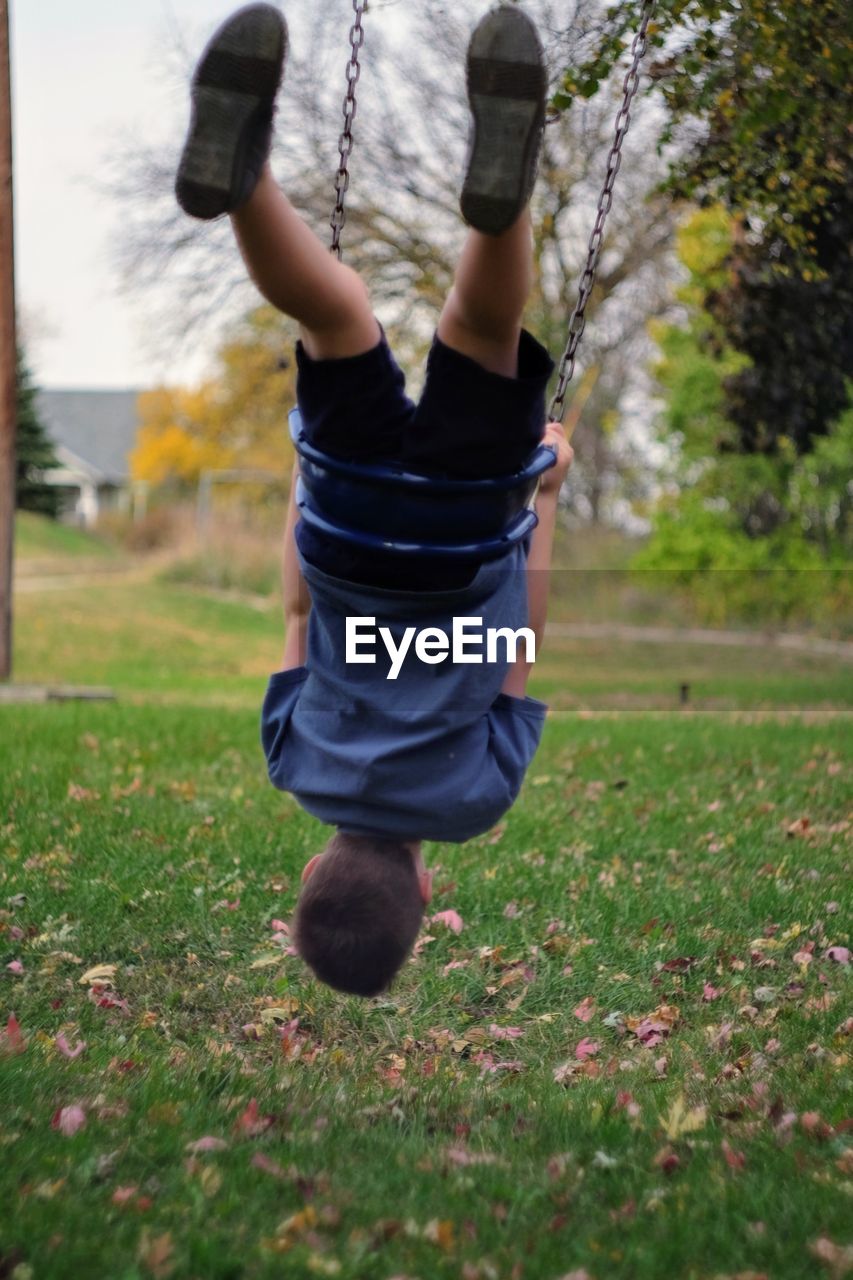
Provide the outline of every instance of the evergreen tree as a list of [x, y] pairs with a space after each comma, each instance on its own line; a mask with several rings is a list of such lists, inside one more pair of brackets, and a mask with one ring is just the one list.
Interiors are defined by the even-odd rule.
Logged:
[[45, 471], [58, 465], [52, 444], [38, 415], [35, 402], [36, 389], [20, 348], [17, 357], [17, 425], [16, 448], [16, 509], [32, 511], [56, 520], [60, 509], [60, 494], [57, 488], [44, 483], [43, 476]]

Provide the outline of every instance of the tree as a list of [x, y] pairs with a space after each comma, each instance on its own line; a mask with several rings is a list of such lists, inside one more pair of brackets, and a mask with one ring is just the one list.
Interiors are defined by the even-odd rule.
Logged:
[[36, 409], [36, 390], [23, 353], [19, 347], [17, 354], [17, 425], [16, 448], [16, 509], [34, 512], [56, 520], [60, 510], [60, 494], [57, 487], [45, 483], [43, 478], [46, 471], [59, 465], [50, 439]]
[[[738, 211], [767, 244], [782, 239], [801, 263], [816, 257], [816, 225], [846, 172], [850, 151], [851, 96], [853, 92], [853, 11], [846, 0], [656, 0], [650, 32], [650, 74], [667, 107], [660, 143], [674, 142], [669, 186], [676, 195], [721, 202], [729, 211]], [[614, 0], [600, 20], [590, 17], [576, 56], [566, 70], [556, 100], [560, 107], [595, 94], [620, 54], [638, 21], [637, 0]]]
[[[731, 388], [759, 375], [750, 356], [736, 349], [708, 302], [738, 284], [731, 257], [733, 219], [719, 206], [695, 213], [679, 234], [679, 253], [688, 277], [679, 295], [685, 311], [680, 323], [660, 324], [653, 329], [661, 353], [655, 372], [666, 399], [659, 423], [661, 438], [669, 450], [669, 483], [654, 512], [652, 538], [635, 563], [638, 568], [666, 572], [673, 583], [690, 587], [692, 598], [709, 619], [720, 623], [730, 616], [749, 615], [758, 621], [793, 616], [810, 619], [850, 605], [845, 573], [853, 546], [853, 493], [850, 488], [849, 461], [853, 447], [853, 383], [845, 382], [841, 413], [822, 423], [821, 434], [812, 436], [809, 449], [799, 448], [795, 439], [777, 430], [771, 447], [760, 447], [733, 418]], [[789, 395], [798, 374], [788, 372]]]
[[744, 452], [776, 453], [787, 440], [798, 454], [807, 453], [843, 411], [849, 399], [847, 380], [853, 370], [853, 163], [848, 163], [847, 182], [834, 184], [825, 201], [811, 219], [813, 267], [798, 271], [794, 249], [782, 238], [756, 240], [745, 235], [741, 222], [732, 223], [733, 245], [727, 260], [727, 278], [707, 295], [706, 307], [720, 324], [728, 342], [749, 359], [747, 364], [725, 383], [726, 414], [736, 429], [736, 447]]
[[263, 470], [287, 478], [293, 455], [287, 429], [287, 412], [293, 401], [294, 379], [292, 363], [283, 353], [291, 335], [284, 318], [267, 305], [256, 308], [231, 330], [218, 350], [213, 375], [193, 388], [161, 388], [141, 394], [139, 408], [141, 423], [131, 465], [133, 477], [156, 486], [171, 483], [186, 487], [196, 485], [203, 471], [238, 467]]

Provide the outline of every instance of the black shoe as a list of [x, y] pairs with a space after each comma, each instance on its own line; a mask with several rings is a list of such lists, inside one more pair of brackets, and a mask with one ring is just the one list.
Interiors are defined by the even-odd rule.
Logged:
[[547, 71], [544, 54], [535, 26], [520, 9], [504, 5], [490, 11], [475, 28], [469, 44], [467, 60], [467, 82], [472, 121], [466, 170], [460, 202], [463, 217], [472, 227], [495, 236], [511, 227], [525, 208], [533, 188], [543, 130], [547, 92]]
[[201, 56], [192, 80], [192, 116], [174, 187], [178, 202], [185, 212], [199, 219], [211, 219], [237, 208], [250, 198], [270, 151], [275, 101], [282, 78], [287, 48], [287, 28], [282, 14], [270, 4], [251, 4], [232, 15], [215, 33]]

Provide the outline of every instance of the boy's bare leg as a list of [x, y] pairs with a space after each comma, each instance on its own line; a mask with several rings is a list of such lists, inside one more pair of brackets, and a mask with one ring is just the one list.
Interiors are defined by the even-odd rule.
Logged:
[[247, 270], [263, 296], [276, 308], [299, 321], [305, 352], [314, 359], [356, 356], [372, 349], [382, 334], [371, 308], [366, 288], [357, 273], [337, 260], [302, 220], [277, 185], [267, 163], [249, 200], [230, 216]]
[[438, 337], [448, 346], [472, 358], [489, 371], [515, 378], [518, 372], [518, 351], [522, 315], [533, 281], [532, 227], [529, 213], [526, 209], [516, 222], [501, 235], [488, 235], [474, 229], [469, 229], [457, 269], [454, 283], [443, 309], [437, 328]]

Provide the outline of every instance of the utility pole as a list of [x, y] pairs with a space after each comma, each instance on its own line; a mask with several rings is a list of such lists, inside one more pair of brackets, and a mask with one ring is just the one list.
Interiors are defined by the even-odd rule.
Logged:
[[17, 423], [16, 392], [16, 332], [14, 258], [12, 134], [11, 70], [9, 0], [0, 0], [0, 680], [7, 680], [11, 674], [12, 652], [12, 577], [15, 500], [15, 442]]

